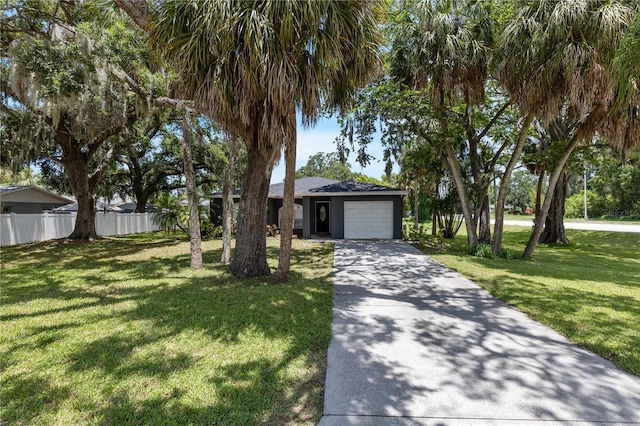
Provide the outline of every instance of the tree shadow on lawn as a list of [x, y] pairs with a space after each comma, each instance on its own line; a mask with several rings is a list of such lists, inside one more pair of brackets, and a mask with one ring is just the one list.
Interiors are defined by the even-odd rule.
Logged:
[[[8, 354], [16, 350], [49, 353], [62, 343], [67, 352], [60, 357], [68, 374], [68, 383], [83, 381], [87, 374], [98, 377], [99, 384], [88, 388], [83, 400], [94, 401], [84, 407], [82, 418], [91, 422], [115, 424], [164, 423], [242, 424], [263, 422], [282, 424], [292, 421], [317, 421], [321, 415], [325, 352], [329, 342], [332, 300], [331, 271], [319, 259], [333, 252], [333, 246], [325, 244], [308, 249], [293, 249], [290, 284], [275, 284], [271, 277], [237, 281], [224, 271], [226, 266], [216, 264], [221, 249], [204, 250], [205, 273], [194, 273], [188, 269], [189, 255], [158, 257], [141, 261], [113, 261], [113, 257], [122, 255], [122, 250], [101, 250], [103, 258], [95, 260], [96, 252], [90, 250], [82, 254], [86, 259], [72, 262], [65, 267], [83, 275], [83, 285], [65, 288], [63, 280], [51, 276], [38, 285], [46, 287], [39, 293], [18, 284], [7, 299], [14, 305], [44, 298], [58, 300], [63, 306], [23, 314], [14, 313], [4, 321], [39, 321], [42, 316], [54, 314], [58, 323], [31, 326], [19, 341], [11, 342]], [[3, 407], [2, 420], [27, 423], [41, 416], [55, 417], [55, 411], [69, 396], [69, 388], [54, 384], [54, 378], [47, 378], [46, 370], [6, 375], [9, 386], [3, 386], [0, 395], [3, 401], [17, 401]], [[239, 346], [255, 335], [267, 342], [280, 342], [284, 347], [273, 360], [267, 348], [253, 348], [252, 356], [224, 360], [223, 364], [209, 365], [208, 348]], [[117, 319], [120, 326], [100, 333], [101, 337], [89, 340], [81, 346], [64, 344], [88, 325]], [[286, 377], [286, 372], [302, 360], [307, 358], [310, 370], [297, 381]], [[202, 388], [204, 405], [195, 400], [189, 377], [192, 373], [209, 384]], [[150, 281], [135, 285], [127, 285], [111, 275], [116, 272]], [[128, 388], [118, 388], [131, 377], [152, 383], [147, 390], [138, 384]], [[21, 361], [7, 357], [4, 367], [10, 369]], [[269, 258], [277, 258], [277, 249], [269, 246]], [[203, 347], [194, 349], [189, 336], [199, 336], [195, 344]], [[126, 248], [127, 253], [135, 254], [141, 246]], [[96, 267], [101, 269], [101, 274], [85, 274]], [[49, 397], [43, 399], [39, 390], [47, 390]], [[120, 309], [120, 302], [132, 307]], [[32, 390], [21, 394], [31, 384]]]
[[[528, 261], [517, 259], [510, 260], [478, 258], [471, 257], [459, 238], [455, 241], [453, 250], [446, 252], [446, 255], [462, 258], [466, 262], [470, 262], [494, 269], [529, 277], [537, 276], [565, 280], [580, 280], [611, 283], [615, 286], [624, 286], [632, 289], [640, 287], [640, 234], [566, 230], [572, 243], [568, 245], [539, 245], [532, 260]], [[529, 234], [525, 231], [510, 231], [505, 237], [505, 246], [512, 253], [519, 255], [526, 244]], [[429, 254], [435, 254], [426, 250], [422, 250]]]
[[[324, 368], [316, 365], [317, 372], [299, 383], [285, 378], [285, 372], [301, 357], [311, 357], [315, 364], [324, 364], [323, 355], [330, 340], [331, 286], [327, 284], [324, 292], [315, 285], [270, 285], [254, 281], [232, 288], [207, 278], [197, 278], [186, 284], [156, 289], [137, 302], [139, 307], [125, 314], [126, 323], [151, 322], [153, 330], [162, 330], [160, 335], [129, 340], [115, 335], [87, 346], [73, 356], [77, 361], [71, 364], [70, 371], [87, 371], [99, 368], [108, 381], [119, 381], [131, 376], [152, 377], [162, 388], [167, 375], [175, 376], [178, 369], [193, 370], [206, 384], [202, 389], [216, 398], [202, 398], [214, 402], [201, 407], [187, 403], [193, 395], [184, 396], [191, 385], [186, 381], [167, 396], [135, 397], [131, 392], [93, 413], [98, 423], [147, 423], [152, 419], [167, 419], [168, 423], [245, 424], [263, 423], [267, 419], [278, 419], [268, 424], [283, 424], [300, 416], [309, 420], [318, 420], [322, 412], [321, 384]], [[268, 348], [256, 347], [245, 349], [254, 353], [238, 354], [239, 360], [228, 359], [204, 369], [196, 364], [211, 365], [206, 354], [195, 355], [189, 349], [175, 356], [166, 346], [177, 340], [176, 351], [180, 351], [180, 343], [186, 336], [196, 334], [206, 347], [242, 347], [255, 335], [265, 344], [284, 345], [273, 354]], [[166, 347], [153, 352], [153, 360], [137, 361], [134, 352], [147, 345]], [[306, 410], [299, 408], [306, 400], [313, 401]], [[134, 409], [125, 408], [133, 403]], [[122, 406], [122, 397], [127, 403]]]

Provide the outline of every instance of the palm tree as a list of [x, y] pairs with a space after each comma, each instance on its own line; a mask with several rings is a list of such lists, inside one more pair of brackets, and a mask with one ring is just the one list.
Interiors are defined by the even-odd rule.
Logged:
[[366, 83], [379, 67], [380, 22], [385, 1], [352, 0], [348, 1], [234, 1], [204, 2], [196, 0], [172, 0], [156, 3], [157, 9], [144, 14], [146, 3], [138, 0], [115, 0], [140, 25], [149, 32], [154, 44], [165, 53], [182, 78], [180, 90], [231, 134], [241, 138], [246, 145], [248, 165], [244, 180], [237, 225], [236, 251], [229, 270], [238, 278], [268, 274], [264, 220], [269, 183], [274, 162], [279, 158], [282, 147], [286, 142], [287, 165], [279, 278], [287, 279], [293, 218], [293, 182], [295, 154], [296, 110], [301, 114], [304, 126], [314, 124], [323, 106], [331, 107], [345, 103], [355, 90]]
[[[486, 96], [485, 90], [491, 78], [490, 68], [491, 54], [495, 41], [494, 33], [497, 23], [491, 10], [493, 2], [454, 2], [446, 0], [406, 0], [399, 9], [393, 30], [393, 42], [391, 54], [391, 75], [398, 81], [414, 89], [426, 90], [443, 134], [453, 134], [454, 119], [460, 122], [465, 139], [462, 147], [456, 146], [451, 138], [446, 136], [441, 144], [434, 138], [425, 138], [441, 145], [434, 149], [440, 152], [449, 170], [456, 187], [465, 220], [469, 246], [473, 249], [479, 242], [486, 243], [491, 242], [489, 203], [488, 195], [492, 172], [498, 160], [510, 141], [503, 142], [501, 146], [494, 150], [484, 139], [508, 108], [510, 102], [498, 96]], [[467, 153], [476, 199], [474, 211], [465, 180], [459, 152]], [[509, 178], [519, 156], [520, 151], [516, 148], [503, 175], [499, 207], [503, 204]], [[501, 214], [497, 214], [495, 240], [502, 241]], [[528, 124], [526, 119], [522, 125], [523, 130], [517, 146], [522, 147]], [[476, 118], [479, 110], [488, 116], [482, 126]]]
[[549, 186], [539, 215], [536, 219], [534, 230], [522, 258], [530, 258], [540, 237], [552, 200], [552, 195], [566, 162], [579, 142], [591, 139], [597, 131], [609, 136], [621, 131], [625, 123], [612, 109], [616, 101], [616, 85], [612, 73], [608, 68], [633, 15], [633, 10], [621, 1], [589, 0], [536, 0], [524, 3], [516, 12], [499, 40], [496, 57], [500, 72], [500, 80], [524, 115], [534, 114], [544, 122], [549, 122], [565, 108], [568, 112], [568, 119], [576, 122], [576, 129], [557, 161], [549, 178]]

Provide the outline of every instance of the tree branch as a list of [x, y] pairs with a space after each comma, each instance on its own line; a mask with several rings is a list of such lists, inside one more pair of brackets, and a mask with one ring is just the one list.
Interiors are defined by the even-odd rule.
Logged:
[[114, 3], [119, 7], [142, 29], [146, 32], [149, 33], [150, 26], [152, 18], [152, 12], [148, 4], [145, 0], [114, 0]]
[[121, 147], [120, 144], [114, 144], [109, 150], [104, 157], [101, 162], [91, 175], [89, 178], [89, 185], [93, 193], [95, 187], [115, 156], [117, 155]]
[[194, 112], [195, 104], [193, 101], [185, 99], [175, 99], [167, 97], [155, 97], [141, 88], [137, 82], [123, 70], [119, 69], [117, 70], [113, 70], [113, 73], [127, 83], [132, 91], [139, 95], [138, 96], [151, 102], [158, 106], [162, 106], [180, 110], [186, 108], [190, 113]]
[[489, 122], [481, 132], [476, 137], [479, 142], [488, 132], [495, 123], [504, 112], [511, 104], [511, 100], [510, 100], [505, 103]]

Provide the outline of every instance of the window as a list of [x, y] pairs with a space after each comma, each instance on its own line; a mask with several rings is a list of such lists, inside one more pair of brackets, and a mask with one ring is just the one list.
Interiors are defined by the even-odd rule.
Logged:
[[[294, 219], [293, 228], [296, 229], [302, 229], [303, 227], [303, 206], [299, 204], [295, 203], [297, 204], [294, 204]], [[279, 226], [281, 227], [282, 206], [278, 211], [278, 218]]]

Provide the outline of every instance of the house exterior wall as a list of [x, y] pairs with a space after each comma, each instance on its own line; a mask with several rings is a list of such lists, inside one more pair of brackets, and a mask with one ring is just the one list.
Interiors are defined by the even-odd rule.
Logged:
[[211, 221], [215, 226], [222, 225], [222, 216], [223, 212], [222, 199], [220, 198], [214, 198], [210, 200], [210, 215]]
[[51, 210], [61, 206], [67, 204], [58, 202], [54, 203], [26, 202], [12, 201], [8, 201], [2, 200], [1, 204], [2, 206], [2, 212], [6, 213], [25, 214], [39, 214], [46, 210]]
[[303, 238], [311, 238], [311, 234], [315, 234], [314, 224], [316, 219], [315, 214], [315, 205], [316, 201], [327, 201], [331, 202], [329, 219], [331, 228], [331, 238], [340, 239], [344, 239], [344, 201], [393, 201], [393, 238], [399, 239], [402, 238], [402, 197], [399, 195], [367, 195], [363, 196], [353, 195], [354, 196], [328, 197], [304, 197], [302, 201], [302, 205], [304, 209], [304, 215]]
[[402, 239], [402, 197], [398, 195], [390, 196], [381, 195], [361, 196], [354, 195], [355, 196], [326, 197], [303, 197], [304, 218], [303, 237], [310, 238], [315, 232], [314, 226], [315, 222], [315, 201], [330, 201], [330, 223], [331, 231], [330, 236], [335, 239], [344, 239], [344, 201], [393, 201], [393, 239]]
[[[267, 202], [267, 207], [265, 225], [278, 224], [278, 212], [284, 203], [282, 199], [269, 198]], [[214, 225], [222, 225], [222, 217], [223, 211], [221, 198], [213, 198], [210, 202], [210, 206], [211, 220]], [[301, 235], [303, 233], [302, 229], [294, 229], [294, 233]], [[294, 199], [297, 204], [303, 205], [303, 199]], [[234, 199], [234, 202], [238, 203], [239, 199]]]
[[[315, 215], [315, 202], [320, 201], [331, 201], [331, 197], [325, 196], [320, 197], [303, 197], [302, 203], [303, 205], [303, 238], [310, 238], [312, 234], [316, 234], [315, 225], [316, 218]], [[329, 218], [331, 228], [332, 226], [331, 234], [333, 234], [333, 203], [330, 207]]]
[[283, 199], [274, 199], [270, 198], [268, 200], [267, 217], [266, 224], [270, 225], [273, 224], [278, 224], [278, 211], [283, 204]]

